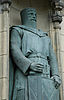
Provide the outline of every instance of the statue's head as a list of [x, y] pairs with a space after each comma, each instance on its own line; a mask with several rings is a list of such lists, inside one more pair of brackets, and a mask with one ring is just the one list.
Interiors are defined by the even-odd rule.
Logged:
[[37, 25], [36, 24], [37, 20], [36, 9], [32, 8], [27, 8], [23, 9], [20, 13], [20, 14], [22, 22], [22, 24], [27, 26], [30, 27], [36, 28]]

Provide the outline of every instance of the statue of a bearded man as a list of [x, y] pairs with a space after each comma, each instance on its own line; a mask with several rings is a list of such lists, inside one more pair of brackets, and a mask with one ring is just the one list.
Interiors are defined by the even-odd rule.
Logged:
[[11, 53], [12, 62], [14, 63], [13, 67], [15, 68], [14, 81], [13, 91], [12, 100], [59, 100], [59, 88], [61, 81], [59, 75], [57, 62], [55, 54], [52, 48], [51, 41], [49, 37], [47, 32], [43, 32], [42, 30], [38, 29], [37, 28], [37, 19], [36, 10], [33, 8], [27, 8], [23, 10], [22, 10], [20, 14], [21, 16], [22, 21], [22, 25], [19, 25], [11, 27], [10, 47]]

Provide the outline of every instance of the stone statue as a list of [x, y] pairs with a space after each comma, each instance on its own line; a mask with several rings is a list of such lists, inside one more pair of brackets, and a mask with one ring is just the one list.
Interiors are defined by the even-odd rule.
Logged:
[[[49, 37], [47, 32], [43, 32], [42, 30], [38, 29], [37, 28], [37, 19], [36, 10], [33, 8], [27, 8], [23, 10], [22, 10], [20, 14], [21, 16], [22, 21], [22, 25], [19, 25], [11, 27], [10, 46], [11, 56], [13, 65], [9, 66], [11, 67], [13, 66], [15, 70], [14, 73], [14, 82], [13, 87], [12, 100], [59, 100], [59, 87], [61, 83], [61, 80], [59, 75], [57, 62], [56, 57], [52, 48], [51, 41]], [[10, 87], [11, 89], [11, 86]]]

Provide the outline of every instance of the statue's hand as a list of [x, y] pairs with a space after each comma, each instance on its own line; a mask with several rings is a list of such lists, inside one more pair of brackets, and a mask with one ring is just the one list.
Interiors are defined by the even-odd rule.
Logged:
[[42, 65], [38, 63], [35, 63], [35, 62], [31, 64], [30, 67], [30, 68], [32, 71], [42, 73], [43, 69], [43, 65]]
[[55, 88], [58, 89], [61, 83], [61, 80], [59, 76], [55, 75], [50, 78], [53, 79], [54, 81]]

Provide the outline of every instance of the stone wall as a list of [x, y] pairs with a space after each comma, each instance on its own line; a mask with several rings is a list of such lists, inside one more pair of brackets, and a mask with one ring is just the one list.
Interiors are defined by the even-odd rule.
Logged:
[[[9, 22], [8, 17], [9, 19], [8, 15], [8, 11], [7, 10], [3, 11], [2, 10], [3, 8], [2, 7], [4, 6], [0, 5], [1, 9], [0, 10], [1, 10], [0, 15], [0, 100], [8, 100], [8, 91], [9, 87], [8, 89], [9, 77], [8, 78], [9, 75]], [[7, 4], [6, 6], [8, 6]]]
[[60, 39], [61, 37], [61, 43], [60, 41], [61, 45], [61, 61], [62, 73], [62, 81], [63, 93], [63, 100], [64, 100], [64, 8], [62, 12], [63, 20], [61, 24], [61, 34]]

